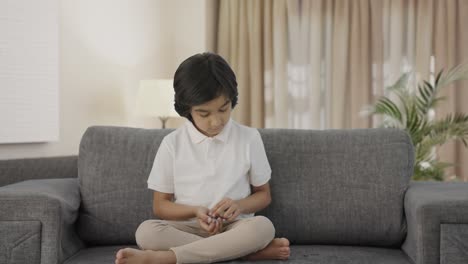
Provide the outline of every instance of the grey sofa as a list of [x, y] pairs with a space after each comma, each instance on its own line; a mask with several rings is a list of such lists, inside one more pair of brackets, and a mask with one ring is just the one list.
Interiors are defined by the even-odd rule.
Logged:
[[[270, 218], [275, 226], [278, 237], [287, 237], [292, 242], [291, 256], [287, 263], [321, 263], [326, 264], [349, 263], [380, 263], [455, 264], [468, 263], [468, 183], [410, 182], [413, 166], [413, 147], [407, 134], [399, 130], [383, 129], [313, 131], [309, 130], [260, 129], [269, 161], [273, 171], [271, 182], [273, 202], [267, 209], [259, 213]], [[78, 156], [47, 158], [7, 160], [0, 161], [0, 259], [0, 263], [83, 264], [112, 264], [117, 249], [135, 244], [134, 233], [139, 223], [152, 217], [152, 192], [147, 189], [146, 181], [157, 149], [163, 137], [172, 130], [167, 130], [96, 126], [88, 128], [82, 138]], [[282, 263], [287, 261], [266, 261], [265, 263]]]

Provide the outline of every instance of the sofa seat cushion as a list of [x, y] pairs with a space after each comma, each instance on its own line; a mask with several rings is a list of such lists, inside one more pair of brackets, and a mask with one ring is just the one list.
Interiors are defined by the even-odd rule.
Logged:
[[[322, 264], [412, 264], [403, 251], [396, 249], [365, 247], [341, 246], [301, 245], [303, 246], [291, 246], [291, 256], [288, 261], [262, 261], [261, 264], [278, 264], [282, 263], [293, 264], [303, 264], [307, 263]], [[128, 246], [109, 246], [105, 247], [96, 247], [84, 249], [63, 264], [113, 264], [115, 260], [115, 255], [118, 250]], [[234, 260], [222, 263], [241, 264], [255, 264], [260, 262], [255, 262]]]
[[335, 264], [412, 264], [412, 262], [406, 254], [402, 250], [390, 248], [368, 247], [346, 246], [307, 245], [303, 245], [299, 246], [291, 246], [291, 256], [287, 263], [294, 263]]
[[119, 249], [129, 247], [137, 248], [136, 246], [130, 245], [121, 245], [119, 246], [107, 246], [91, 247], [83, 249], [73, 256], [64, 262], [64, 264], [115, 264], [115, 256]]

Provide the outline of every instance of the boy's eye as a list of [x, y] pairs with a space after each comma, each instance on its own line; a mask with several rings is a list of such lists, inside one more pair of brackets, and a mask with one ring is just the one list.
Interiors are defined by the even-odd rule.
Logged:
[[199, 115], [204, 118], [205, 118], [209, 116], [209, 114], [204, 114], [206, 115]]
[[218, 111], [222, 112], [226, 112], [228, 110], [226, 109], [221, 109]]

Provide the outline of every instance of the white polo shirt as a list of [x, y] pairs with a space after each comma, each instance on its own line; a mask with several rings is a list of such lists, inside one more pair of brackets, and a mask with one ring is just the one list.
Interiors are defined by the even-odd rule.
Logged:
[[[174, 193], [175, 203], [197, 206], [203, 206], [210, 209], [225, 197], [237, 200], [247, 197], [251, 194], [250, 185], [259, 186], [267, 183], [271, 176], [271, 169], [267, 159], [262, 139], [257, 129], [244, 126], [230, 119], [221, 132], [214, 137], [208, 137], [198, 131], [192, 123], [187, 120], [184, 125], [167, 135], [163, 140], [157, 152], [148, 180], [148, 188], [165, 193]], [[240, 215], [240, 218], [252, 216], [254, 214]]]

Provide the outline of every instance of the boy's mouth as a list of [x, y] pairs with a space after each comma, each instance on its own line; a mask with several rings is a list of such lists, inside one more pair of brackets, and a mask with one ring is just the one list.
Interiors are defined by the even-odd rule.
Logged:
[[213, 129], [211, 129], [212, 134], [213, 133], [220, 132], [223, 128], [223, 126]]

